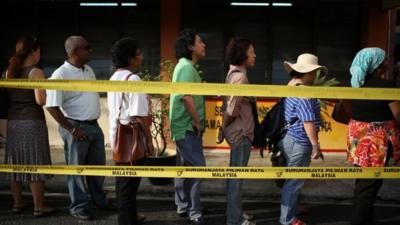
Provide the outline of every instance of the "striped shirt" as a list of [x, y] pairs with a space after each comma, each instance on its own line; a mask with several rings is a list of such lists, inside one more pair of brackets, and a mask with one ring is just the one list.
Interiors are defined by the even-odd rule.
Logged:
[[319, 132], [319, 127], [321, 123], [320, 108], [320, 104], [319, 100], [315, 99], [299, 98], [285, 98], [284, 102], [285, 116], [285, 121], [297, 121], [293, 125], [288, 128], [288, 134], [293, 137], [296, 143], [303, 145], [312, 145], [308, 137], [304, 128], [303, 122], [309, 122], [313, 121], [315, 124], [317, 132]]

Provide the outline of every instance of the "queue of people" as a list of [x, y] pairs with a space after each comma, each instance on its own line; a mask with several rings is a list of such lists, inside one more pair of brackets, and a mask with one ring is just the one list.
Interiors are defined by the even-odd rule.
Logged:
[[[104, 134], [97, 121], [100, 116], [99, 93], [80, 91], [8, 89], [11, 102], [8, 115], [5, 163], [13, 164], [51, 165], [47, 126], [43, 109], [43, 105], [59, 125], [59, 132], [64, 144], [66, 165], [106, 165]], [[371, 100], [352, 100], [352, 112], [348, 135], [348, 160], [355, 166], [366, 167], [389, 166], [391, 161], [395, 166], [400, 164], [400, 140], [399, 136], [400, 101]], [[140, 178], [117, 177], [116, 182], [117, 207], [110, 203], [103, 189], [104, 176], [68, 176], [68, 190], [71, 203], [69, 208], [71, 216], [81, 220], [94, 219], [88, 208], [90, 201], [99, 208], [118, 211], [118, 225], [140, 225], [146, 217], [139, 212], [136, 198]], [[278, 144], [283, 153], [289, 167], [309, 166], [312, 159], [322, 158], [318, 136], [321, 120], [319, 99], [289, 97], [283, 99], [285, 120], [291, 125]], [[198, 95], [171, 94], [169, 115], [171, 136], [177, 147], [177, 166], [206, 166], [202, 143], [202, 136], [205, 129], [205, 97]], [[251, 105], [254, 98], [228, 95], [224, 100], [223, 122], [222, 126], [225, 138], [231, 149], [229, 166], [247, 167], [254, 136], [254, 124]], [[111, 149], [116, 152], [117, 128], [119, 124], [129, 124], [133, 118], [145, 128], [147, 156], [153, 153], [148, 115], [151, 113], [151, 101], [145, 93], [108, 92], [108, 97]], [[189, 28], [180, 32], [175, 44], [175, 51], [178, 62], [173, 73], [172, 82], [202, 82], [195, 65], [206, 56], [206, 46], [199, 33]], [[378, 48], [366, 48], [358, 52], [350, 68], [352, 88], [375, 87], [391, 88], [396, 86], [383, 78], [387, 68], [387, 57], [384, 51]], [[88, 64], [92, 48], [83, 36], [71, 36], [65, 40], [66, 61], [51, 75], [50, 79], [71, 80], [96, 80], [95, 72]], [[246, 38], [234, 37], [226, 47], [226, 58], [229, 70], [224, 81], [228, 84], [249, 84], [250, 73], [256, 62], [256, 46]], [[5, 74], [5, 78], [45, 79], [43, 71], [36, 66], [40, 59], [40, 47], [37, 38], [32, 36], [19, 39]], [[140, 82], [139, 72], [143, 56], [138, 42], [132, 38], [121, 38], [111, 48], [111, 57], [115, 70], [110, 79], [129, 82]], [[21, 196], [22, 182], [29, 182], [34, 203], [34, 217], [42, 217], [52, 214], [55, 210], [47, 206], [44, 201], [45, 182], [51, 175], [14, 173], [7, 176], [10, 181], [14, 204], [12, 208], [13, 213], [21, 213], [26, 207]], [[206, 224], [200, 196], [202, 179], [175, 178], [175, 203], [178, 216], [187, 218], [190, 224]], [[374, 224], [373, 202], [382, 184], [382, 179], [357, 179], [355, 184], [352, 225]], [[312, 54], [300, 54], [295, 63], [285, 61], [282, 66], [290, 76], [288, 86], [311, 86], [318, 74], [327, 74], [329, 70], [318, 62], [318, 57]], [[303, 225], [307, 223], [297, 218], [299, 194], [306, 181], [299, 179], [287, 179], [282, 187], [280, 225]], [[244, 212], [241, 201], [242, 180], [228, 179], [226, 186], [227, 196], [226, 225], [256, 225], [255, 216]], [[142, 165], [144, 160], [137, 160], [134, 165]], [[115, 165], [130, 165], [123, 162]]]

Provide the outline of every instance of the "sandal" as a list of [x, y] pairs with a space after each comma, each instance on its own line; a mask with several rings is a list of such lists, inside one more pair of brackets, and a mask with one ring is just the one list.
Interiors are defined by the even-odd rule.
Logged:
[[56, 210], [52, 208], [46, 208], [43, 210], [35, 210], [33, 213], [34, 217], [39, 218], [48, 216], [56, 212]]
[[12, 209], [12, 213], [15, 214], [19, 214], [23, 212], [26, 207], [26, 205], [21, 205], [23, 206], [14, 206]]
[[146, 216], [143, 214], [138, 213], [137, 216], [137, 221], [140, 223], [144, 222], [146, 220]]

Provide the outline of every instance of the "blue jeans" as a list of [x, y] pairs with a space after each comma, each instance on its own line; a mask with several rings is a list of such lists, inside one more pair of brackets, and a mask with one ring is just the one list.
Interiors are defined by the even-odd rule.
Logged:
[[[191, 220], [196, 219], [202, 217], [202, 208], [200, 200], [200, 190], [202, 179], [182, 178], [175, 178], [175, 203], [177, 206], [177, 213], [182, 213], [187, 212], [189, 217]], [[202, 137], [196, 136], [193, 132], [187, 131], [185, 138], [176, 142], [177, 148], [177, 155], [176, 166], [204, 166], [206, 165], [202, 147]]]
[[[238, 179], [228, 179], [227, 182], [227, 225], [237, 225], [241, 224], [244, 220], [241, 200], [242, 188], [242, 180]], [[230, 166], [233, 167], [247, 166], [249, 160], [251, 148], [251, 141], [245, 136], [237, 147], [232, 148], [230, 156]]]
[[[87, 134], [88, 138], [84, 141], [78, 141], [71, 135], [69, 131], [59, 126], [59, 132], [64, 142], [65, 158], [67, 165], [105, 165], [105, 158], [104, 135], [98, 123], [91, 124], [78, 122], [70, 120], [69, 121], [73, 126], [77, 126]], [[71, 202], [70, 207], [70, 212], [75, 213], [86, 210], [91, 197], [95, 204], [101, 207], [108, 205], [105, 192], [103, 191], [104, 177], [102, 176], [68, 176], [68, 189]]]
[[[296, 215], [298, 211], [298, 203], [300, 191], [303, 186], [304, 186], [305, 180], [297, 179], [290, 179], [286, 180], [282, 189], [281, 204], [281, 208], [280, 223], [285, 225], [290, 224], [296, 219]], [[282, 140], [278, 143], [278, 147], [283, 150], [284, 155], [287, 161], [287, 167], [305, 167], [310, 165], [311, 158], [312, 146], [310, 145], [302, 145], [295, 143], [294, 139], [287, 133]]]

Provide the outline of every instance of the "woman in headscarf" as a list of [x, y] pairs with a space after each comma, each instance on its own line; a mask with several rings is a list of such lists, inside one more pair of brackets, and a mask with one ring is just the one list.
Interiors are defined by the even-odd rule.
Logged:
[[[349, 123], [348, 128], [349, 129], [347, 142], [348, 148], [348, 160], [356, 166], [365, 167], [379, 167], [388, 166], [389, 158], [393, 158], [395, 164], [399, 166], [400, 160], [400, 149], [399, 132], [396, 126], [396, 122], [400, 117], [400, 106], [399, 101], [375, 100], [352, 100], [352, 118]], [[365, 48], [358, 52], [354, 59], [350, 69], [351, 76], [351, 84], [353, 88], [373, 87], [382, 88], [396, 88], [395, 83], [384, 79], [388, 63], [386, 56], [385, 51], [379, 48]], [[376, 196], [382, 184], [382, 179], [357, 179], [355, 184], [352, 223], [354, 225], [374, 224], [374, 214], [373, 204]]]

